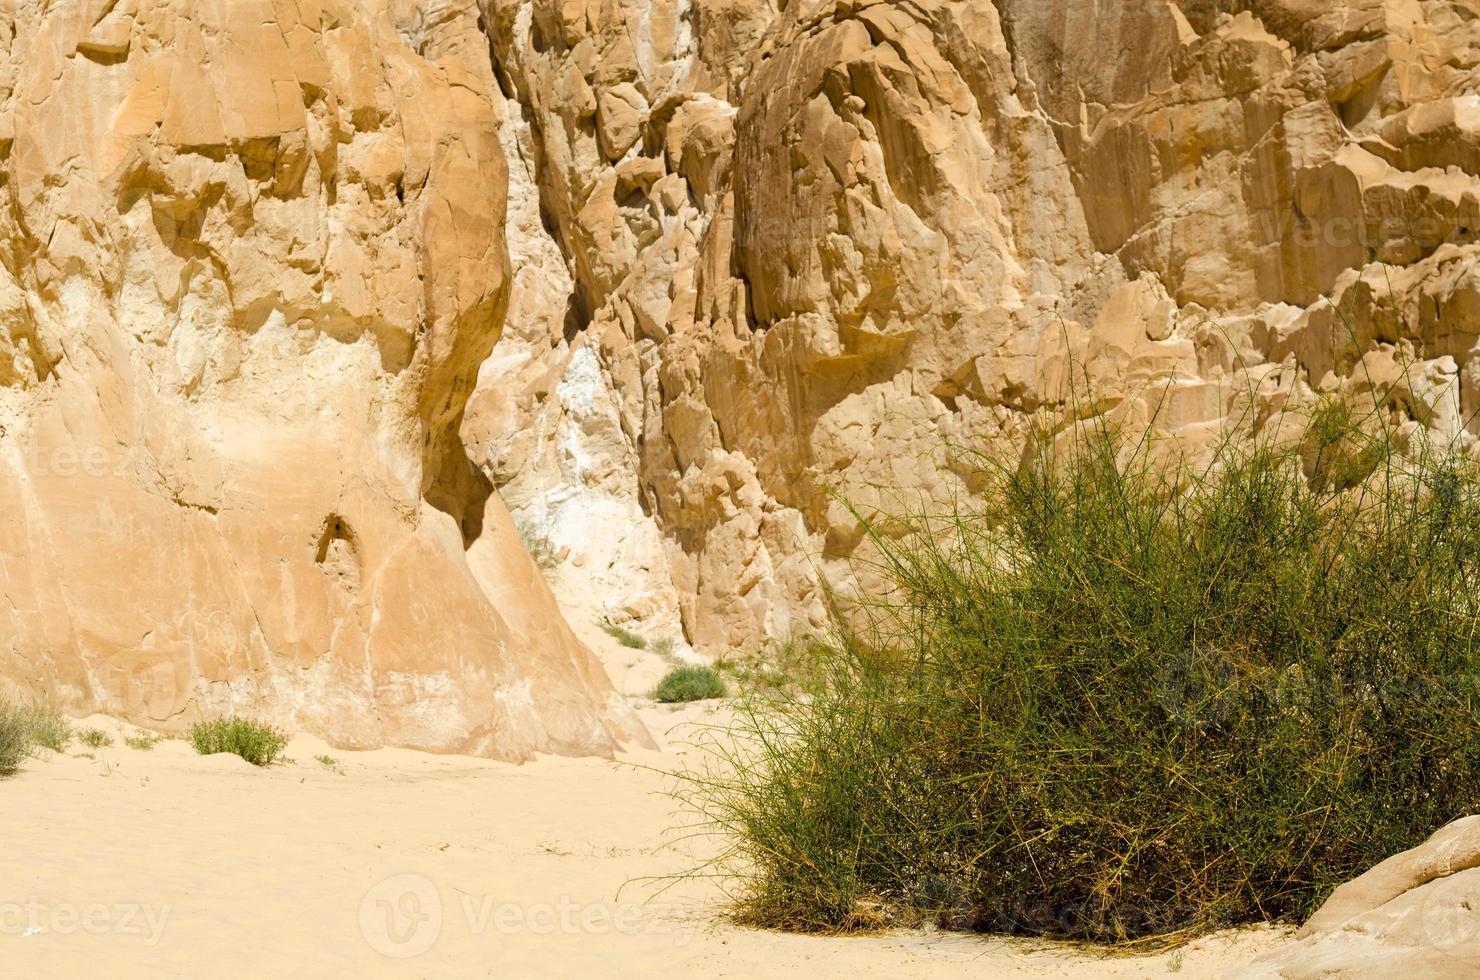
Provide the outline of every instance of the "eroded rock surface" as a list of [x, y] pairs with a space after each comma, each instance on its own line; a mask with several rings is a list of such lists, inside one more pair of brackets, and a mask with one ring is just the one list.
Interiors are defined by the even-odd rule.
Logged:
[[615, 618], [680, 617], [689, 640], [711, 654], [782, 638], [823, 622], [825, 585], [846, 583], [860, 528], [839, 496], [863, 508], [938, 505], [967, 488], [944, 444], [1019, 446], [1036, 412], [1065, 416], [1072, 403], [1206, 445], [1229, 418], [1261, 424], [1322, 394], [1396, 388], [1404, 427], [1469, 438], [1477, 397], [1480, 255], [1480, 4], [1470, 0], [1055, 0], [792, 0], [482, 0], [507, 113], [506, 140], [518, 144], [509, 238], [538, 261], [517, 271], [509, 329], [518, 370], [485, 370], [469, 416], [479, 461], [519, 516], [625, 588], [607, 611]]
[[0, 674], [10, 686], [51, 695], [72, 711], [102, 710], [165, 729], [227, 710], [263, 715], [353, 747], [393, 744], [523, 759], [535, 752], [610, 753], [619, 740], [647, 737], [568, 627], [500, 502], [469, 462], [458, 435], [465, 404], [508, 308], [510, 273], [503, 222], [507, 181], [490, 48], [469, 5], [336, 0], [25, 0], [0, 5], [0, 589]]
[[711, 656], [821, 626], [829, 587], [849, 585], [861, 534], [851, 509], [940, 506], [971, 487], [946, 445], [1020, 446], [1038, 413], [1104, 412], [1205, 445], [1231, 419], [1266, 425], [1292, 403], [1394, 390], [1402, 432], [1473, 438], [1480, 331], [1480, 4], [1473, 0], [906, 0], [117, 0], [26, 0], [1, 6], [0, 379], [5, 677], [60, 689], [69, 701], [162, 721], [229, 706], [262, 706], [360, 745], [385, 740], [503, 752], [608, 747], [628, 726], [514, 540], [521, 533], [560, 564], [556, 583], [607, 618], [682, 637]]
[[1235, 975], [1251, 980], [1314, 980], [1318, 978], [1389, 978], [1397, 976], [1460, 980], [1480, 974], [1480, 816], [1469, 816], [1447, 825], [1418, 847], [1389, 858], [1361, 876], [1339, 887], [1289, 944], [1261, 958]]

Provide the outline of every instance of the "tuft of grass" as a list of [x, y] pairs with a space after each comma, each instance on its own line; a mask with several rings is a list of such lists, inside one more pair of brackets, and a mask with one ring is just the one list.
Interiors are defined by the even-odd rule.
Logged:
[[1296, 445], [1227, 437], [1203, 463], [1120, 438], [1102, 424], [1042, 437], [1020, 458], [969, 455], [980, 503], [936, 514], [860, 519], [887, 587], [845, 610], [816, 683], [742, 701], [739, 725], [709, 745], [714, 760], [679, 791], [733, 844], [718, 866], [741, 881], [735, 911], [750, 925], [831, 932], [933, 921], [943, 926], [1119, 943], [1160, 941], [1231, 924], [1304, 918], [1337, 886], [1458, 817], [1480, 811], [1480, 478], [1472, 461], [1428, 442], [1411, 424], [1400, 441], [1391, 403], [1363, 415], [1323, 405]]
[[772, 643], [759, 650], [728, 655], [715, 663], [715, 668], [734, 680], [736, 686], [748, 695], [763, 696], [775, 693], [797, 694], [822, 680], [831, 652], [826, 644], [812, 637], [798, 636], [784, 641]]
[[653, 640], [649, 645], [650, 650], [666, 660], [672, 660], [677, 649], [677, 642], [671, 637], [666, 636]]
[[34, 700], [24, 704], [17, 704], [0, 699], [0, 776], [12, 774], [17, 771], [25, 757], [43, 748], [59, 753], [64, 752], [73, 735], [69, 721], [48, 701]]
[[130, 736], [125, 736], [124, 741], [125, 745], [133, 749], [143, 751], [151, 751], [159, 742], [164, 740], [165, 736], [157, 733], [149, 733], [145, 732]]
[[34, 701], [17, 709], [26, 726], [29, 739], [33, 746], [47, 749], [59, 753], [64, 752], [73, 735], [70, 723], [53, 704], [43, 701]]
[[95, 728], [85, 728], [78, 733], [79, 740], [85, 745], [91, 748], [97, 749], [112, 746], [114, 739], [109, 733]]
[[553, 542], [546, 531], [522, 522], [515, 523], [527, 553], [541, 569], [550, 570], [560, 566], [560, 550]]
[[615, 639], [624, 647], [635, 649], [645, 649], [648, 645], [648, 641], [642, 636], [624, 628], [610, 623], [604, 623], [600, 626], [607, 634]]
[[659, 682], [654, 691], [655, 700], [665, 703], [677, 703], [726, 697], [727, 691], [723, 679], [715, 669], [707, 666], [679, 666], [668, 672]]
[[226, 753], [236, 754], [253, 765], [265, 767], [272, 764], [287, 745], [288, 739], [285, 734], [267, 724], [235, 716], [195, 723], [189, 731], [189, 738], [196, 751], [203, 755]]
[[324, 754], [319, 754], [315, 756], [315, 761], [325, 768], [333, 772], [343, 775], [344, 771], [340, 762], [331, 756]]
[[16, 772], [32, 750], [32, 739], [25, 708], [15, 706], [6, 701], [0, 701], [0, 776], [9, 776]]

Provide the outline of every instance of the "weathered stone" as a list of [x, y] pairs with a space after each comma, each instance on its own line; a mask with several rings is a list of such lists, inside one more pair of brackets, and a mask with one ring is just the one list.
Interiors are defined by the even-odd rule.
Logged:
[[647, 737], [560, 615], [500, 503], [467, 460], [458, 432], [477, 371], [497, 340], [510, 293], [503, 216], [506, 182], [493, 71], [474, 11], [377, 2], [87, 3], [8, 5], [3, 11], [6, 140], [0, 146], [0, 493], [6, 518], [0, 525], [0, 676], [10, 687], [53, 696], [69, 711], [101, 710], [166, 730], [227, 710], [256, 714], [354, 748], [391, 744], [521, 759], [538, 752], [610, 753], [619, 741]]
[[643, 115], [647, 108], [646, 101], [634, 85], [623, 82], [602, 93], [598, 101], [598, 132], [603, 153], [609, 161], [619, 161], [637, 141], [641, 132]]
[[[606, 381], [592, 390], [614, 423], [581, 445], [595, 472], [631, 474], [620, 492], [643, 503], [623, 532], [663, 542], [664, 560], [633, 579], [670, 582], [687, 637], [710, 652], [763, 643], [822, 622], [827, 585], [846, 585], [859, 528], [834, 493], [867, 507], [944, 505], [967, 488], [941, 448], [947, 440], [1016, 450], [1035, 414], [1088, 407], [1165, 429], [1196, 450], [1218, 436], [1227, 418], [1280, 418], [1275, 408], [1346, 390], [1362, 396], [1369, 353], [1414, 370], [1405, 399], [1434, 431], [1471, 441], [1479, 316], [1470, 282], [1480, 246], [1480, 164], [1473, 158], [1480, 20], [1442, 0], [1342, 0], [1338, 2], [919, 0], [911, 3], [591, 0], [563, 5], [559, 19], [531, 0], [483, 0], [496, 57], [528, 119], [533, 153], [521, 161], [552, 228], [536, 230], [572, 271], [562, 335], [533, 357], [559, 378], [576, 347], [589, 347]], [[587, 106], [632, 105], [627, 85], [646, 97], [640, 149], [619, 154]], [[520, 478], [516, 510], [537, 509], [540, 496], [622, 485], [623, 479], [573, 476], [569, 466], [555, 483]], [[671, 29], [692, 8], [693, 32]], [[550, 97], [564, 86], [592, 97]]]
[[1301, 980], [1305, 978], [1385, 978], [1397, 975], [1447, 980], [1474, 977], [1480, 968], [1480, 816], [1469, 816], [1447, 825], [1419, 846], [1394, 856], [1337, 889], [1288, 944], [1263, 957], [1235, 975], [1250, 980]]

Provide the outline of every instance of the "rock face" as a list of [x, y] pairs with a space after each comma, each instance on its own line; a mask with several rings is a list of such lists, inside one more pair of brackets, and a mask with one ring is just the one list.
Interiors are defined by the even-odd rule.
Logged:
[[355, 748], [387, 743], [522, 759], [534, 752], [601, 753], [646, 734], [564, 621], [500, 501], [469, 462], [458, 435], [465, 403], [506, 315], [511, 277], [503, 224], [507, 180], [492, 64], [476, 11], [466, 5], [336, 0], [24, 0], [0, 5], [0, 584], [0, 674], [10, 687], [47, 692], [73, 711], [102, 710], [164, 729], [227, 710], [258, 713]]
[[[753, 646], [823, 625], [827, 587], [845, 584], [862, 535], [848, 507], [942, 506], [971, 486], [952, 464], [948, 442], [1019, 447], [1039, 414], [1108, 413], [1127, 425], [1153, 425], [1196, 450], [1232, 422], [1277, 426], [1283, 409], [1325, 397], [1391, 395], [1401, 438], [1428, 433], [1474, 446], [1480, 375], [1480, 1], [1461, 0], [482, 0], [505, 111], [511, 170], [510, 249], [527, 257], [513, 283], [508, 343], [484, 369], [464, 427], [475, 458], [524, 521], [584, 562], [569, 572], [584, 590], [612, 583], [609, 616], [681, 622], [687, 638], [708, 654]], [[1477, 972], [1475, 823], [1465, 821], [1339, 892], [1272, 976], [1386, 975], [1469, 976]]]
[[521, 518], [586, 565], [571, 571], [584, 589], [605, 574], [612, 618], [681, 620], [687, 638], [709, 654], [783, 638], [823, 622], [825, 587], [846, 583], [860, 528], [840, 497], [864, 508], [939, 505], [969, 488], [944, 447], [948, 442], [1017, 447], [1038, 412], [1101, 411], [1205, 445], [1229, 418], [1262, 424], [1293, 403], [1393, 389], [1404, 427], [1470, 440], [1480, 399], [1480, 154], [1480, 4], [1470, 0], [960, 0], [682, 0], [483, 0], [502, 95], [514, 177], [508, 234], [518, 262], [508, 332], [520, 339], [484, 371], [467, 417], [475, 457]]
[[1204, 444], [1230, 419], [1261, 424], [1322, 395], [1391, 391], [1403, 428], [1471, 441], [1480, 400], [1480, 3], [1470, 0], [549, 0], [16, 0], [0, 6], [0, 395], [2, 676], [89, 705], [171, 725], [207, 710], [255, 706], [358, 745], [386, 741], [519, 755], [542, 748], [601, 752], [633, 729], [516, 542], [518, 533], [558, 557], [566, 597], [718, 655], [819, 627], [862, 539], [849, 507], [936, 506], [971, 488], [946, 445], [1019, 446], [1039, 413], [1103, 412]]
[[1252, 980], [1301, 980], [1319, 978], [1387, 978], [1401, 976], [1460, 980], [1480, 975], [1480, 816], [1470, 816], [1447, 825], [1418, 847], [1389, 858], [1361, 876], [1338, 888], [1322, 908], [1303, 926], [1293, 942], [1260, 959], [1237, 975]]

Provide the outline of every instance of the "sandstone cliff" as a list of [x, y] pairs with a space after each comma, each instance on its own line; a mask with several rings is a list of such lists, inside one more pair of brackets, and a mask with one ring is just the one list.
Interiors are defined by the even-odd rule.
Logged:
[[99, 709], [163, 728], [229, 709], [259, 713], [351, 746], [395, 744], [524, 759], [533, 752], [610, 753], [617, 740], [647, 737], [561, 616], [501, 504], [468, 461], [457, 432], [479, 366], [495, 345], [508, 301], [510, 273], [503, 231], [506, 179], [489, 45], [467, 5], [292, 0], [28, 0], [0, 5], [0, 584], [0, 675], [13, 687], [49, 694], [74, 711]]
[[825, 585], [845, 583], [860, 529], [834, 493], [863, 507], [938, 504], [969, 488], [943, 447], [949, 441], [1014, 447], [1039, 411], [1065, 419], [1071, 402], [1205, 444], [1229, 418], [1263, 424], [1287, 404], [1394, 388], [1404, 427], [1469, 438], [1480, 382], [1480, 250], [1480, 4], [1472, 0], [905, 0], [565, 0], [484, 0], [514, 177], [507, 234], [517, 261], [508, 334], [469, 403], [467, 442], [517, 514], [586, 564], [561, 571], [573, 588], [603, 588], [611, 617], [682, 622], [688, 639], [712, 654], [819, 626]]
[[863, 507], [942, 502], [970, 487], [943, 447], [949, 441], [1016, 446], [1040, 412], [1066, 416], [1074, 370], [1093, 410], [1204, 442], [1230, 418], [1261, 421], [1320, 394], [1395, 389], [1404, 427], [1467, 438], [1477, 399], [1480, 326], [1480, 3], [1475, 0], [790, 0], [15, 0], [0, 4], [0, 583], [0, 673], [9, 683], [166, 727], [215, 710], [253, 708], [356, 745], [386, 742], [522, 757], [533, 751], [603, 752], [640, 731], [560, 616], [512, 521], [568, 553], [555, 581], [613, 618], [677, 633], [708, 654], [757, 645], [821, 625], [826, 586], [846, 583], [860, 529], [838, 495]]

